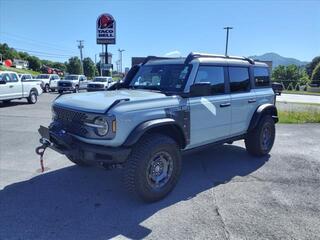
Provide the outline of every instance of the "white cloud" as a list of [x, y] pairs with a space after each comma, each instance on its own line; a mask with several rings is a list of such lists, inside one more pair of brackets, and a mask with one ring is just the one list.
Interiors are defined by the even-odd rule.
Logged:
[[169, 52], [163, 55], [166, 57], [181, 57], [182, 55], [180, 51], [176, 50], [174, 51]]

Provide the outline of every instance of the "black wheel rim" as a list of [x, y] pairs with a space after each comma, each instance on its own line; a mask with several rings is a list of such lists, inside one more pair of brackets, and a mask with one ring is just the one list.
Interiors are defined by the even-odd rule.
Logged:
[[269, 150], [272, 143], [272, 129], [270, 125], [268, 124], [269, 125], [265, 125], [262, 129], [261, 138], [261, 142], [262, 148], [264, 151], [268, 151]]
[[156, 190], [157, 189], [161, 188], [168, 183], [172, 175], [173, 169], [173, 160], [169, 153], [165, 152], [164, 150], [153, 155], [150, 160], [148, 164], [147, 171], [146, 170], [147, 181], [150, 187]]

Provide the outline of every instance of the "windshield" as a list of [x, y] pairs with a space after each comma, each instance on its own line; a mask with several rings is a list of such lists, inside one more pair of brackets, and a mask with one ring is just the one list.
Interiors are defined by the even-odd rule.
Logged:
[[98, 77], [94, 79], [93, 82], [107, 82], [107, 78], [99, 77]]
[[146, 65], [142, 66], [132, 80], [130, 84], [134, 89], [145, 89], [158, 90], [166, 92], [178, 92], [182, 91], [184, 87], [189, 73], [192, 65], [188, 66], [181, 64], [167, 64], [165, 65]]
[[46, 74], [41, 74], [37, 76], [36, 79], [49, 79], [50, 76]]
[[78, 80], [78, 76], [76, 75], [69, 75], [65, 77], [64, 80]]

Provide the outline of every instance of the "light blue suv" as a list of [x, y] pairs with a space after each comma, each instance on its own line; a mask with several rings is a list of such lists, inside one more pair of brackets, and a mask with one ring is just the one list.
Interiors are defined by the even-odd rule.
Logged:
[[53, 149], [67, 156], [72, 162], [82, 166], [97, 164], [110, 168], [124, 167], [124, 181], [129, 190], [146, 201], [156, 201], [166, 196], [176, 186], [181, 170], [181, 152], [224, 143], [231, 143], [236, 140], [244, 139], [247, 150], [251, 155], [262, 156], [268, 154], [273, 145], [275, 137], [275, 124], [278, 120], [275, 104], [275, 95], [271, 87], [268, 65], [247, 58], [195, 53], [191, 53], [185, 58], [170, 59], [166, 58], [149, 57], [141, 64], [133, 67], [122, 82], [115, 84], [109, 91], [71, 94], [58, 97], [52, 105], [53, 121], [48, 128], [41, 126], [39, 130], [42, 137], [41, 142]]

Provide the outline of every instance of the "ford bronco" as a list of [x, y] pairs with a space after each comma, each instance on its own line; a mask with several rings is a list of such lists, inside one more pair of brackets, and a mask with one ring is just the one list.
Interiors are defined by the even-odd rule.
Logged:
[[244, 139], [246, 148], [249, 153], [256, 156], [262, 156], [269, 153], [273, 145], [275, 137], [275, 124], [278, 120], [274, 93], [271, 86], [268, 65], [248, 58], [195, 53], [190, 53], [187, 57], [174, 59], [151, 57], [147, 57], [143, 63], [132, 67], [123, 81], [112, 86], [109, 91], [71, 94], [58, 97], [52, 105], [53, 121], [48, 128], [40, 126], [39, 132], [42, 137], [39, 141], [54, 150], [63, 154], [71, 161], [80, 166], [99, 164], [108, 167], [124, 167], [124, 182], [128, 190], [146, 201], [156, 201], [166, 196], [174, 187], [178, 181], [182, 166], [181, 153], [185, 151], [194, 150], [217, 144], [230, 143], [236, 140]]

